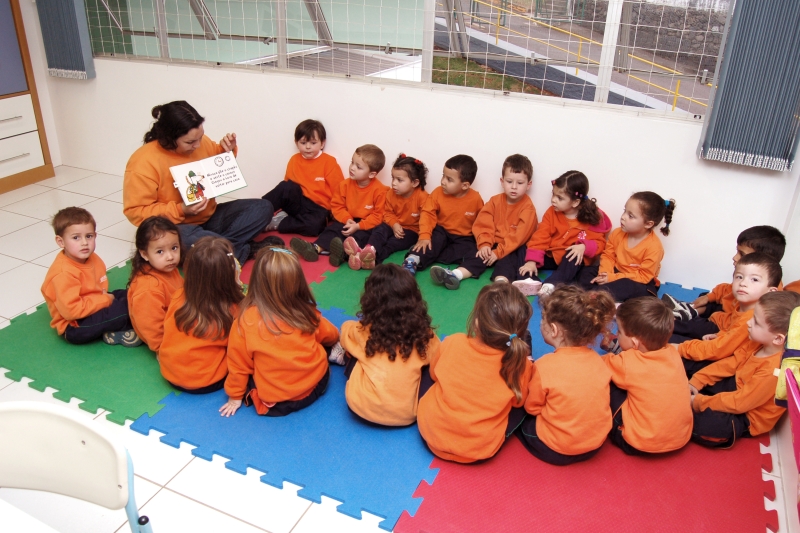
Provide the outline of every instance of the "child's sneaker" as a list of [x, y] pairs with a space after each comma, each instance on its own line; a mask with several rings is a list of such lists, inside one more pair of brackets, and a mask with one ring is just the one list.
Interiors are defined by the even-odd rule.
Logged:
[[609, 353], [618, 354], [622, 351], [622, 349], [619, 343], [617, 336], [611, 333], [607, 333], [603, 338], [600, 344], [600, 348]]
[[296, 237], [291, 239], [290, 244], [290, 248], [303, 258], [305, 260], [309, 262], [317, 262], [319, 255], [319, 253], [314, 244]]
[[459, 288], [461, 279], [458, 278], [453, 271], [436, 265], [431, 267], [430, 272], [431, 277], [435, 284], [439, 285], [443, 285], [450, 290], [455, 290]]
[[274, 215], [269, 223], [265, 228], [264, 231], [268, 232], [271, 231], [277, 231], [279, 225], [288, 215], [288, 213], [284, 211], [280, 211]]
[[406, 270], [413, 276], [415, 276], [417, 271], [416, 266], [417, 268], [417, 262], [414, 261], [408, 258], [406, 258], [401, 266], [402, 266], [402, 268]]
[[140, 345], [144, 342], [138, 336], [134, 330], [130, 329], [131, 330], [104, 333], [102, 338], [105, 343], [111, 345], [121, 345], [125, 347], [135, 347]]
[[676, 320], [684, 321], [688, 321], [698, 316], [698, 312], [688, 303], [679, 301], [670, 295], [665, 293], [661, 298], [661, 299], [670, 310], [672, 310]]
[[540, 297], [549, 295], [553, 292], [555, 288], [553, 284], [548, 283], [544, 283], [539, 290], [538, 295]]
[[345, 351], [340, 342], [336, 342], [332, 347], [330, 353], [328, 357], [329, 362], [342, 366], [346, 365], [345, 364]]
[[362, 263], [360, 255], [362, 250], [358, 244], [352, 236], [351, 236], [344, 240], [343, 245], [344, 252], [348, 257], [348, 264], [352, 270], [358, 270], [362, 267]]
[[341, 239], [337, 237], [332, 239], [329, 248], [329, 261], [332, 266], [337, 267], [341, 265], [344, 260], [345, 254], [343, 243]]
[[523, 295], [528, 296], [533, 296], [538, 295], [542, 286], [542, 282], [538, 280], [530, 279], [525, 279], [521, 280], [513, 281], [512, 285], [520, 291]]
[[361, 252], [359, 256], [361, 263], [361, 268], [368, 270], [374, 269], [376, 264], [376, 251], [373, 246], [368, 244]]

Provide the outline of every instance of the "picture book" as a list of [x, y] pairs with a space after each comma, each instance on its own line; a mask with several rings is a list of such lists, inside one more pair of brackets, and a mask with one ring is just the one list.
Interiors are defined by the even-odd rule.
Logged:
[[226, 152], [214, 156], [193, 162], [170, 167], [175, 186], [179, 191], [185, 204], [189, 205], [199, 202], [204, 198], [214, 198], [242, 188], [247, 185], [232, 152]]

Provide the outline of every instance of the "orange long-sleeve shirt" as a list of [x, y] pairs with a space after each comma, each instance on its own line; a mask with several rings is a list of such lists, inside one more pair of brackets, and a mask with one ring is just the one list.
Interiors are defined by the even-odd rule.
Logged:
[[530, 380], [532, 365], [528, 360], [522, 379], [522, 401], [517, 400], [500, 375], [503, 353], [461, 333], [457, 333], [446, 338], [442, 343], [438, 353], [431, 356], [430, 373], [435, 382], [420, 401], [417, 416], [419, 431], [431, 450], [441, 458], [458, 462], [467, 463], [491, 457], [497, 453], [504, 441], [508, 418], [511, 408], [523, 405], [527, 391], [525, 385]]
[[789, 283], [783, 289], [783, 290], [787, 290], [795, 292], [800, 293], [800, 280]]
[[710, 410], [738, 414], [746, 413], [747, 417], [750, 422], [750, 434], [755, 436], [770, 431], [778, 421], [785, 409], [774, 404], [774, 396], [778, 379], [773, 372], [780, 367], [782, 351], [767, 357], [757, 357], [756, 353], [763, 347], [757, 343], [750, 341], [738, 349], [735, 355], [716, 362], [695, 373], [690, 382], [699, 390], [708, 385], [712, 385], [727, 377], [735, 376], [737, 390], [708, 396], [701, 393], [695, 396], [694, 407], [701, 411]]
[[550, 448], [564, 455], [577, 455], [597, 449], [602, 445], [612, 426], [612, 415], [610, 407], [610, 388], [611, 372], [597, 353], [587, 347], [560, 347], [553, 353], [545, 355], [535, 362], [533, 375], [528, 387], [528, 396], [524, 406], [528, 413], [537, 416], [536, 429], [538, 437]]
[[618, 387], [627, 390], [628, 396], [621, 408], [623, 421], [622, 435], [627, 443], [639, 450], [651, 453], [669, 452], [683, 447], [690, 440], [693, 423], [693, 417], [689, 397], [688, 380], [679, 354], [673, 346], [668, 345], [662, 349], [646, 352], [633, 349], [624, 351], [617, 355], [608, 353], [603, 358], [611, 372], [611, 379]]
[[420, 229], [420, 218], [423, 205], [429, 196], [427, 192], [420, 187], [416, 187], [410, 197], [406, 198], [396, 195], [392, 189], [387, 191], [383, 222], [390, 226], [398, 223], [404, 228], [419, 233]]
[[405, 426], [411, 424], [417, 419], [418, 396], [422, 369], [438, 351], [440, 346], [439, 338], [434, 334], [427, 347], [425, 359], [420, 358], [416, 348], [405, 361], [398, 353], [394, 361], [389, 360], [388, 353], [378, 353], [370, 357], [366, 356], [365, 349], [369, 336], [369, 328], [363, 328], [358, 321], [348, 321], [342, 324], [340, 341], [343, 348], [357, 361], [347, 382], [345, 394], [348, 405], [356, 414], [369, 421], [386, 426]]
[[[170, 167], [200, 160], [224, 152], [219, 144], [205, 136], [201, 139], [200, 146], [189, 155], [181, 155], [161, 147], [157, 141], [152, 141], [142, 146], [133, 153], [126, 166], [123, 184], [123, 212], [132, 224], [138, 227], [146, 218], [153, 216], [163, 216], [174, 223], [201, 224], [207, 221], [214, 213], [217, 205], [216, 200], [210, 199], [206, 208], [197, 215], [186, 216], [182, 209], [183, 201], [170, 172]], [[234, 149], [235, 156], [239, 150]]]
[[723, 307], [722, 311], [715, 312], [709, 318], [710, 321], [717, 325], [720, 330], [724, 330], [729, 329], [732, 322], [734, 311], [738, 310], [738, 302], [733, 295], [731, 283], [724, 283], [716, 285], [707, 296], [709, 302], [714, 302], [718, 303]]
[[[228, 371], [226, 357], [228, 338], [216, 340], [199, 338], [181, 331], [177, 327], [174, 314], [185, 302], [184, 291], [182, 287], [174, 293], [165, 317], [163, 338], [158, 354], [158, 360], [163, 377], [171, 383], [187, 389], [199, 389], [215, 383], [224, 378]], [[235, 306], [231, 313], [236, 314]]]
[[341, 168], [334, 157], [322, 152], [317, 158], [309, 160], [304, 158], [300, 153], [293, 155], [288, 162], [284, 180], [293, 181], [302, 187], [303, 195], [322, 207], [330, 211], [332, 197], [344, 178]]
[[509, 205], [505, 194], [501, 193], [492, 197], [483, 207], [476, 218], [472, 229], [475, 236], [478, 248], [498, 244], [494, 251], [499, 260], [525, 244], [538, 226], [538, 220], [536, 210], [529, 196], [524, 195], [515, 204]]
[[164, 335], [164, 324], [167, 310], [175, 292], [183, 287], [183, 280], [177, 268], [167, 273], [148, 267], [146, 271], [139, 274], [131, 281], [128, 291], [128, 307], [131, 321], [137, 334], [148, 346], [153, 352], [158, 352]]
[[747, 323], [753, 314], [753, 310], [745, 311], [733, 311], [730, 329], [720, 331], [716, 338], [709, 340], [692, 339], [679, 344], [678, 350], [681, 356], [687, 359], [698, 361], [708, 360], [715, 361], [731, 356], [741, 346], [748, 341], [749, 336]]
[[566, 248], [578, 244], [586, 245], [583, 262], [586, 265], [590, 265], [598, 255], [602, 254], [606, 245], [605, 234], [611, 230], [612, 225], [610, 220], [605, 213], [601, 211], [602, 219], [598, 225], [592, 226], [580, 222], [576, 219], [568, 219], [562, 212], [558, 212], [551, 206], [545, 213], [540, 224], [527, 243], [526, 261], [535, 261], [540, 268], [544, 263], [545, 255], [550, 255], [556, 263], [560, 264], [564, 257]]
[[96, 253], [92, 253], [84, 264], [69, 259], [63, 251], [57, 255], [46, 275], [41, 290], [52, 319], [50, 325], [62, 336], [68, 325], [77, 326], [77, 321], [108, 307], [112, 301], [108, 294], [108, 283], [105, 264]]
[[333, 345], [339, 337], [337, 328], [318, 313], [320, 320], [317, 330], [313, 333], [304, 333], [292, 328], [282, 321], [277, 321], [276, 326], [286, 333], [275, 335], [270, 332], [261, 318], [257, 308], [253, 306], [247, 309], [234, 323], [231, 329], [228, 347], [228, 376], [225, 383], [225, 391], [231, 399], [240, 399], [244, 396], [249, 376], [253, 376], [260, 401], [272, 403], [302, 399], [309, 395], [328, 370], [327, 355], [324, 346]]
[[440, 185], [432, 192], [423, 206], [420, 222], [419, 240], [429, 240], [436, 225], [442, 226], [449, 234], [464, 236], [472, 235], [472, 227], [484, 203], [479, 193], [471, 188], [460, 198], [444, 194]]
[[646, 284], [655, 279], [656, 285], [661, 284], [657, 278], [660, 271], [661, 264], [664, 254], [663, 247], [659, 238], [653, 230], [642, 241], [632, 248], [628, 247], [627, 233], [620, 228], [616, 228], [610, 235], [602, 255], [599, 269], [599, 273], [607, 273], [609, 282], [624, 278], [627, 278], [639, 283]]
[[351, 219], [360, 219], [359, 225], [362, 230], [370, 230], [380, 224], [383, 220], [388, 187], [382, 184], [377, 178], [372, 178], [365, 187], [361, 188], [354, 179], [346, 179], [340, 183], [331, 200], [331, 208], [333, 216], [341, 223], [345, 223]]

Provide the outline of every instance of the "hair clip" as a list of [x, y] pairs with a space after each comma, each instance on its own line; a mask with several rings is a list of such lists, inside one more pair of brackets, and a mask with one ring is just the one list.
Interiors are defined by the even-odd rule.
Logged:
[[414, 159], [414, 162], [417, 164], [422, 165], [422, 162], [419, 160], [418, 159]]
[[230, 252], [225, 255], [229, 256], [233, 256], [233, 253]]
[[583, 198], [583, 200], [589, 200], [589, 199], [588, 195], [584, 195]]
[[518, 337], [518, 335], [514, 333], [513, 333], [509, 335], [509, 341], [505, 344], [508, 346], [510, 346], [513, 339]]
[[551, 180], [551, 185], [554, 186], [555, 186], [555, 184], [556, 180]]
[[575, 191], [574, 196], [579, 197], [581, 197], [581, 193], [579, 191]]
[[671, 202], [669, 201], [671, 200], [665, 200], [665, 206], [668, 207], [669, 207]]
[[405, 153], [401, 153], [400, 155], [400, 159], [401, 158], [405, 159], [407, 157]]
[[286, 254], [293, 255], [292, 251], [289, 250], [285, 248], [271, 247], [268, 249], [274, 252], [284, 253]]

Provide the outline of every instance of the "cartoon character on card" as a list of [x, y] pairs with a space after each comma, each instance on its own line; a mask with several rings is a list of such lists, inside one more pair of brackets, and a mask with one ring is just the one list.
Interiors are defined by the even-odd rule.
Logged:
[[186, 193], [187, 199], [191, 202], [198, 201], [204, 197], [204, 187], [201, 182], [205, 176], [203, 175], [197, 176], [191, 169], [186, 178], [187, 183], [189, 183], [189, 187], [187, 187]]

